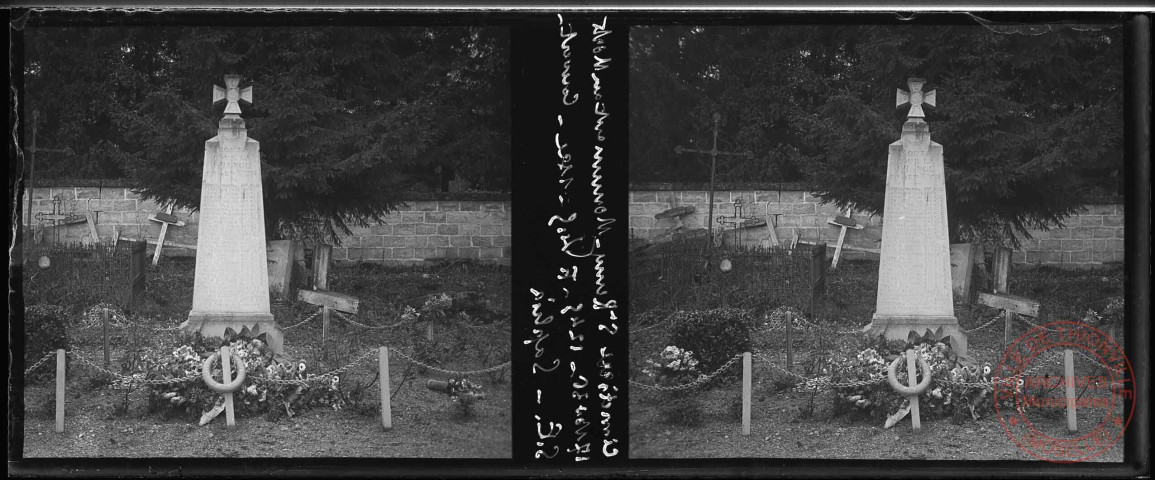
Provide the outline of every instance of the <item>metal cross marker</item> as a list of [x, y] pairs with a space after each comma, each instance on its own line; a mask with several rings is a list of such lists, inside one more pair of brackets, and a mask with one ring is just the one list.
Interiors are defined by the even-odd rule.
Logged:
[[744, 229], [761, 225], [762, 220], [752, 216], [746, 216], [744, 209], [745, 205], [741, 198], [733, 200], [733, 215], [720, 215], [716, 221], [721, 227], [720, 239], [724, 235], [726, 225], [733, 225], [732, 230], [737, 230], [737, 234], [736, 245], [743, 245]]
[[238, 101], [243, 101], [249, 104], [252, 104], [252, 87], [250, 86], [240, 90], [238, 87], [241, 77], [237, 75], [224, 75], [225, 88], [213, 85], [213, 106], [217, 105], [220, 101], [228, 101], [224, 113], [227, 115], [234, 114], [239, 116], [241, 112]]
[[896, 108], [900, 107], [906, 103], [910, 103], [911, 107], [908, 113], [908, 118], [913, 118], [920, 119], [926, 117], [922, 107], [924, 103], [932, 106], [936, 106], [935, 95], [935, 91], [933, 90], [924, 94], [922, 88], [925, 83], [925, 79], [917, 78], [910, 78], [908, 81], [909, 93], [901, 89], [897, 89], [896, 104]]
[[55, 195], [52, 200], [53, 208], [52, 212], [50, 213], [41, 212], [36, 214], [36, 220], [43, 222], [51, 221], [54, 226], [59, 224], [69, 217], [61, 211], [61, 207], [63, 200], [60, 195]]
[[715, 179], [716, 163], [718, 155], [754, 158], [753, 152], [748, 151], [743, 153], [729, 152], [721, 152], [717, 150], [717, 145], [719, 126], [721, 115], [716, 112], [713, 116], [714, 125], [713, 132], [713, 144], [711, 150], [689, 149], [678, 146], [675, 147], [675, 153], [679, 154], [684, 153], [693, 153], [708, 154], [711, 156], [710, 173], [709, 203], [707, 221], [706, 221], [708, 232], [707, 245], [714, 246], [712, 227]]

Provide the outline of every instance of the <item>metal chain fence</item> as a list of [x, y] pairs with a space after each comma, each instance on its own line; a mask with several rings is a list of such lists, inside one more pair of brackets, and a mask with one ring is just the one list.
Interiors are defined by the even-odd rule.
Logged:
[[282, 327], [282, 330], [286, 330], [291, 329], [306, 323], [312, 320], [318, 316], [323, 312], [324, 307], [319, 307], [317, 311], [302, 321], [290, 326]]
[[713, 372], [688, 383], [675, 386], [662, 386], [645, 384], [633, 380], [629, 380], [630, 384], [647, 390], [660, 391], [677, 391], [684, 390], [696, 387], [708, 382], [718, 375], [732, 366], [743, 357], [742, 355], [736, 355]]
[[502, 364], [478, 370], [466, 371], [457, 371], [444, 369], [432, 366], [419, 361], [397, 349], [390, 349], [389, 352], [397, 355], [409, 362], [437, 372], [449, 375], [457, 375], [462, 376], [483, 374], [497, 371], [511, 366], [512, 362], [508, 361]]

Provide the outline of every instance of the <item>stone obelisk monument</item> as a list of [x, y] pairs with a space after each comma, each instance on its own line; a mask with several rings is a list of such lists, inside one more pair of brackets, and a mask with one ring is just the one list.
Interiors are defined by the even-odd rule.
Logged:
[[922, 93], [923, 80], [913, 78], [908, 81], [910, 93], [898, 89], [897, 107], [909, 102], [911, 106], [899, 140], [889, 146], [876, 310], [867, 331], [872, 335], [883, 335], [892, 339], [906, 339], [911, 331], [921, 334], [942, 328], [944, 335], [950, 335], [953, 349], [962, 356], [966, 354], [967, 342], [954, 314], [944, 170], [942, 145], [931, 141], [928, 125], [924, 120], [923, 104], [935, 106], [935, 92]]
[[245, 122], [241, 117], [240, 101], [252, 103], [251, 88], [238, 89], [240, 76], [225, 75], [225, 88], [214, 86], [214, 103], [227, 102], [216, 136], [206, 141], [205, 151], [192, 311], [184, 325], [185, 330], [199, 332], [206, 337], [221, 336], [228, 327], [239, 333], [244, 327], [264, 333], [267, 342], [274, 352], [282, 353], [283, 335], [276, 325], [270, 309], [259, 143], [247, 137]]

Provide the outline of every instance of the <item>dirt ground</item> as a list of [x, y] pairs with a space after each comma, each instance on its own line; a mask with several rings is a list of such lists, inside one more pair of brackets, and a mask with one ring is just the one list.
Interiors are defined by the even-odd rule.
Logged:
[[[640, 394], [630, 407], [631, 458], [748, 458], [962, 460], [1001, 460], [1042, 461], [1019, 449], [1004, 431], [997, 417], [991, 416], [956, 426], [948, 419], [923, 421], [921, 431], [913, 431], [909, 417], [890, 429], [884, 429], [881, 423], [829, 415], [828, 400], [820, 396], [815, 402], [818, 407], [811, 418], [803, 418], [798, 407], [808, 404], [809, 394], [792, 392], [771, 393], [768, 385], [755, 385], [752, 406], [751, 435], [742, 436], [740, 416], [733, 415], [730, 406], [740, 398], [740, 388], [710, 391], [699, 396], [704, 413], [701, 427], [688, 427], [662, 424], [652, 395]], [[1121, 441], [1091, 461], [1097, 462], [1122, 462], [1124, 445]]]
[[204, 427], [184, 419], [163, 419], [161, 415], [144, 415], [140, 405], [121, 415], [114, 412], [123, 395], [107, 389], [86, 392], [77, 388], [70, 388], [66, 404], [65, 432], [56, 434], [51, 389], [45, 385], [26, 388], [25, 398], [29, 408], [24, 427], [24, 457], [381, 457], [404, 458], [509, 458], [512, 452], [509, 413], [509, 383], [499, 390], [490, 389], [486, 399], [477, 403], [474, 419], [464, 419], [457, 416], [445, 396], [410, 383], [402, 388], [392, 402], [393, 430], [386, 431], [382, 426], [379, 413], [314, 409], [290, 418], [268, 421], [263, 416], [237, 418], [235, 428], [227, 428], [223, 414]]

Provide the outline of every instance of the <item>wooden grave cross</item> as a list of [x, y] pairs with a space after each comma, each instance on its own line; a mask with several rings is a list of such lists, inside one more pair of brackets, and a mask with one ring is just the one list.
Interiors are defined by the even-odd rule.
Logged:
[[[898, 393], [908, 399], [909, 405], [909, 410], [903, 410], [887, 419], [884, 427], [889, 428], [899, 421], [908, 412], [911, 416], [913, 430], [921, 430], [921, 425], [919, 396], [928, 389], [932, 378], [932, 372], [929, 365], [918, 356], [913, 349], [907, 349], [905, 355], [901, 355], [894, 359], [887, 369], [887, 379], [891, 387]], [[908, 385], [902, 385], [897, 379], [897, 368], [904, 358], [907, 365], [907, 373]], [[916, 364], [920, 364], [923, 377], [922, 383], [917, 381]]]
[[696, 209], [692, 206], [681, 206], [668, 209], [653, 216], [657, 220], [672, 218], [676, 224], [660, 234], [653, 238], [662, 238], [668, 235], [673, 235], [685, 227], [684, 217], [694, 213]]
[[158, 212], [149, 216], [148, 220], [161, 223], [161, 226], [152, 262], [155, 267], [158, 264], [168, 227], [171, 225], [179, 227], [184, 226], [185, 222], [172, 215], [173, 205], [169, 204], [166, 212]]
[[1003, 246], [996, 249], [994, 263], [994, 293], [979, 292], [977, 303], [987, 306], [1003, 310], [1005, 318], [1004, 333], [1004, 350], [1011, 342], [1013, 322], [1016, 315], [1021, 315], [1036, 319], [1039, 314], [1040, 303], [1035, 300], [1008, 294], [1007, 278], [1012, 250]]
[[[768, 228], [768, 235], [762, 242], [763, 248], [778, 247], [780, 243], [776, 233], [777, 217], [782, 214], [776, 213], [770, 213], [769, 203], [768, 201], [765, 215], [767, 230]], [[772, 221], [771, 215], [775, 216]]]
[[828, 224], [840, 227], [840, 231], [831, 267], [833, 269], [837, 267], [841, 252], [844, 246], [845, 237], [848, 229], [852, 228], [856, 230], [862, 230], [864, 226], [851, 218], [852, 212], [848, 207], [845, 216], [836, 216], [827, 220]]
[[711, 156], [710, 167], [710, 181], [708, 202], [709, 204], [706, 224], [707, 228], [707, 245], [712, 246], [714, 245], [712, 224], [714, 200], [715, 182], [717, 159], [718, 155], [742, 157], [753, 159], [755, 154], [749, 151], [740, 153], [734, 152], [725, 152], [717, 150], [717, 144], [720, 120], [721, 116], [718, 112], [713, 115], [713, 142], [711, 150], [689, 149], [677, 145], [674, 150], [676, 154], [687, 153], [707, 154]]
[[[355, 297], [328, 291], [327, 274], [331, 256], [332, 246], [323, 244], [316, 247], [314, 253], [313, 271], [314, 275], [313, 284], [314, 290], [304, 289], [298, 289], [298, 299], [309, 304], [322, 307], [323, 328], [322, 333], [322, 343], [324, 347], [333, 310], [354, 315], [359, 311], [359, 299]], [[323, 355], [327, 352], [327, 348], [323, 348]]]

